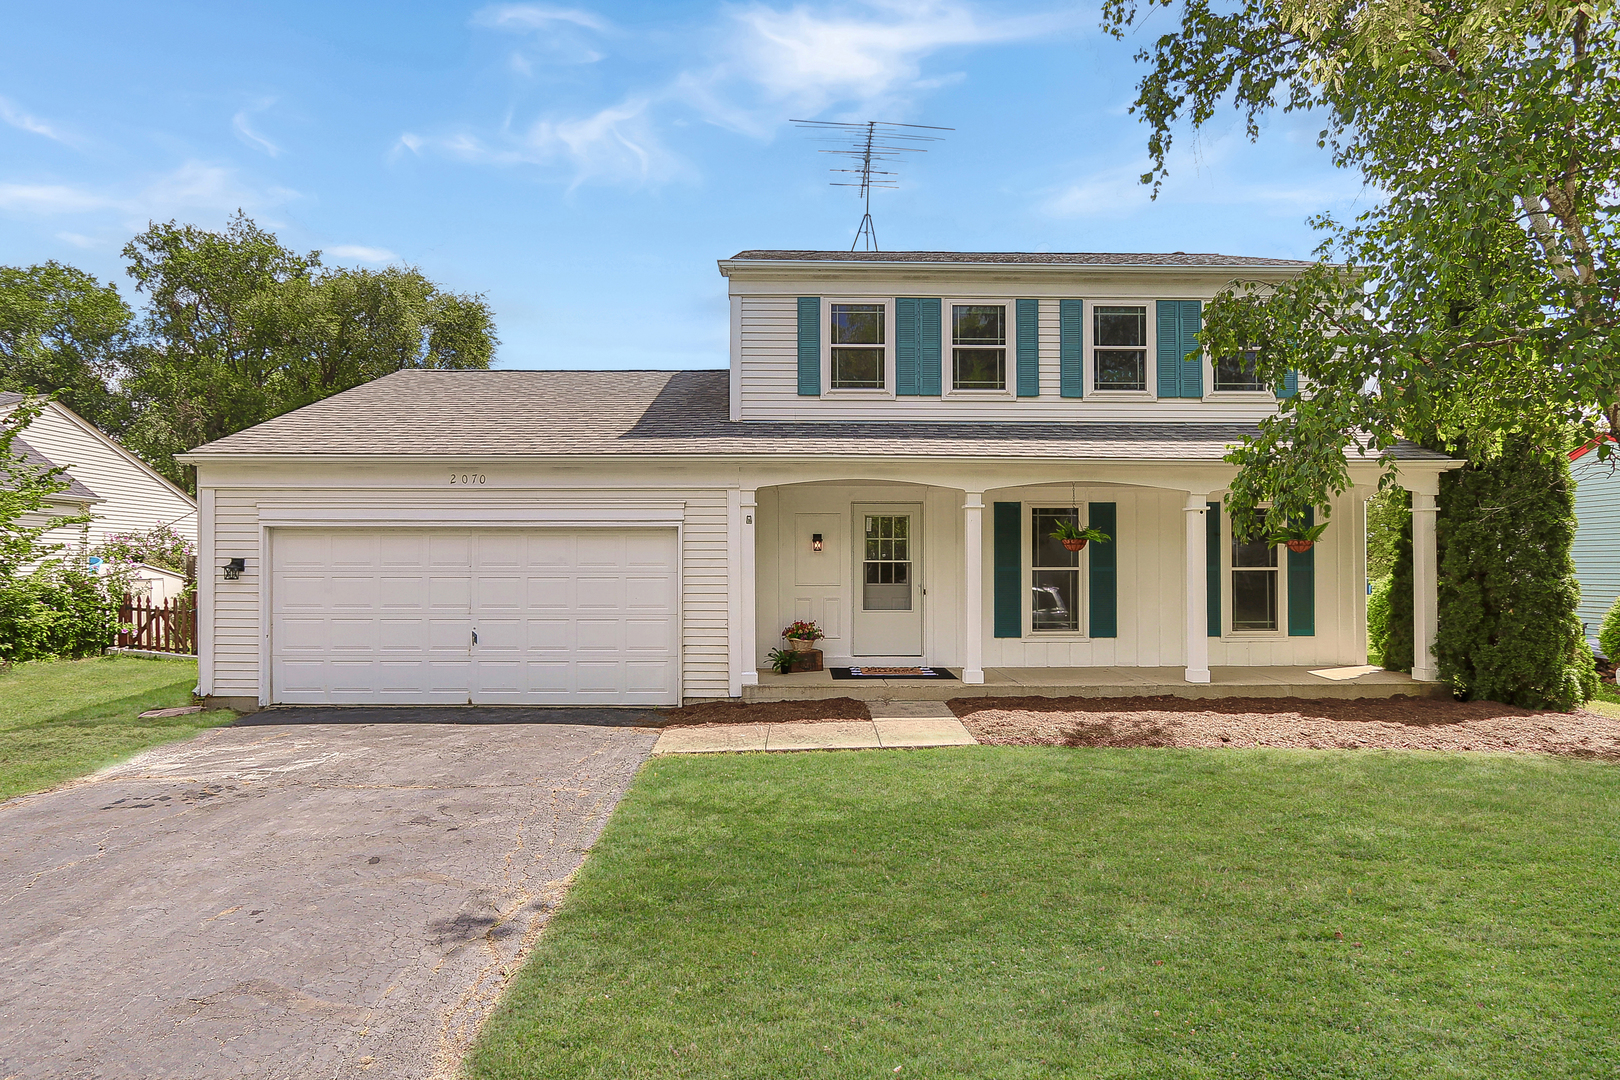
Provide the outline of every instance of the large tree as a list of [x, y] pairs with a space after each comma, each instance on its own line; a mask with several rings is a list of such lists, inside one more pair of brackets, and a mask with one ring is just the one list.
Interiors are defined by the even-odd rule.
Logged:
[[[1150, 183], [1162, 182], [1175, 129], [1208, 125], [1224, 102], [1238, 109], [1255, 138], [1264, 112], [1309, 110], [1325, 124], [1320, 139], [1338, 165], [1358, 170], [1374, 190], [1375, 205], [1350, 223], [1321, 219], [1324, 261], [1297, 281], [1274, 287], [1239, 282], [1209, 309], [1204, 342], [1220, 354], [1255, 348], [1263, 372], [1273, 380], [1297, 370], [1313, 389], [1291, 400], [1235, 458], [1244, 467], [1232, 500], [1240, 515], [1262, 501], [1294, 514], [1347, 484], [1344, 450], [1384, 452], [1402, 435], [1478, 458], [1491, 458], [1507, 435], [1523, 433], [1546, 452], [1607, 425], [1620, 430], [1619, 284], [1615, 269], [1615, 212], [1620, 185], [1620, 57], [1612, 8], [1568, 1], [1416, 4], [1401, 0], [1247, 0], [1219, 9], [1206, 0], [1181, 0], [1179, 24], [1138, 55], [1150, 64], [1134, 105], [1149, 126]], [[1105, 0], [1105, 25], [1121, 34], [1161, 3]]]
[[0, 266], [0, 390], [53, 396], [102, 428], [117, 433], [128, 420], [128, 408], [115, 389], [124, 355], [130, 343], [133, 313], [113, 286], [105, 285], [81, 270], [52, 261], [24, 268]]
[[[1104, 0], [1104, 25], [1121, 36], [1154, 8], [1180, 2], [1179, 24], [1138, 54], [1149, 65], [1134, 106], [1150, 127], [1148, 183], [1161, 183], [1178, 126], [1203, 127], [1225, 103], [1237, 108], [1254, 139], [1264, 113], [1306, 111], [1322, 120], [1321, 142], [1339, 166], [1360, 171], [1374, 204], [1352, 221], [1317, 220], [1325, 235], [1317, 266], [1281, 286], [1237, 281], [1208, 308], [1202, 343], [1217, 355], [1253, 354], [1262, 374], [1275, 382], [1296, 371], [1307, 386], [1229, 457], [1240, 468], [1228, 499], [1239, 529], [1257, 525], [1261, 506], [1294, 521], [1348, 485], [1347, 453], [1374, 454], [1393, 467], [1390, 451], [1400, 436], [1468, 458], [1475, 470], [1509, 458], [1528, 468], [1549, 465], [1573, 441], [1620, 428], [1620, 286], [1615, 267], [1615, 213], [1620, 197], [1620, 51], [1613, 7], [1566, 0], [1484, 0], [1422, 4], [1403, 0], [1242, 0], [1219, 7], [1205, 0]], [[1538, 614], [1556, 629], [1524, 647], [1551, 650], [1538, 664], [1557, 674], [1504, 691], [1488, 677], [1463, 680], [1497, 694], [1567, 706], [1591, 662], [1562, 645], [1574, 613], [1557, 607]], [[1442, 507], [1442, 533], [1511, 519], [1502, 508], [1469, 500], [1496, 497], [1490, 487], [1452, 476]], [[1474, 620], [1476, 631], [1493, 641], [1516, 632], [1508, 621]], [[1516, 542], [1505, 533], [1491, 541], [1501, 550]]]
[[412, 268], [373, 271], [323, 268], [319, 252], [296, 253], [240, 212], [220, 233], [175, 223], [153, 224], [124, 248], [129, 274], [148, 299], [140, 344], [130, 352], [125, 387], [136, 413], [126, 438], [133, 448], [182, 487], [194, 486], [192, 470], [173, 461], [173, 455], [388, 373], [406, 368], [488, 368], [496, 343], [491, 312], [481, 296], [446, 292]]

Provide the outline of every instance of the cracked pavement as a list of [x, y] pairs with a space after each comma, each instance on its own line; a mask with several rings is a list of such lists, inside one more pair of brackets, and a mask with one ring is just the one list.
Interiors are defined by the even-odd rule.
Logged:
[[545, 724], [311, 724], [222, 727], [59, 788], [0, 803], [0, 1078], [449, 1077], [657, 738], [651, 729], [561, 724], [552, 709]]

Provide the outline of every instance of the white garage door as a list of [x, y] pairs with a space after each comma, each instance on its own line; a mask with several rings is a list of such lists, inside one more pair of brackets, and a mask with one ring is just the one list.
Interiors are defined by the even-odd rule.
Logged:
[[678, 704], [678, 574], [676, 535], [673, 529], [277, 529], [272, 533], [272, 701], [290, 704]]

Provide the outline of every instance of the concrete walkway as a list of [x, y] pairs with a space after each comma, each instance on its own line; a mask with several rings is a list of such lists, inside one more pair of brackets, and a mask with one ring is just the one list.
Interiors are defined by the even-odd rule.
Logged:
[[976, 740], [941, 702], [873, 702], [870, 711], [874, 719], [863, 721], [716, 725], [665, 729], [652, 750], [655, 755], [756, 751], [905, 748], [976, 745]]

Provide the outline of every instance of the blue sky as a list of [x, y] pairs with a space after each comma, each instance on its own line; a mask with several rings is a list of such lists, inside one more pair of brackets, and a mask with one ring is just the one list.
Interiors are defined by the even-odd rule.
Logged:
[[298, 249], [320, 248], [329, 264], [413, 264], [446, 287], [488, 296], [502, 337], [497, 366], [537, 368], [711, 367], [726, 363], [726, 290], [714, 261], [746, 248], [848, 248], [861, 216], [854, 192], [828, 186], [828, 158], [789, 118], [897, 121], [955, 127], [944, 142], [904, 166], [900, 190], [874, 196], [878, 239], [886, 250], [1200, 251], [1307, 258], [1317, 240], [1304, 219], [1316, 211], [1351, 213], [1367, 204], [1356, 177], [1332, 169], [1308, 118], [1276, 117], [1253, 146], [1229, 113], [1195, 139], [1183, 132], [1157, 203], [1134, 180], [1145, 169], [1145, 128], [1126, 112], [1140, 71], [1131, 58], [1143, 39], [1112, 40], [1098, 31], [1095, 7], [917, 0], [803, 5], [776, 0], [736, 3], [241, 3], [14, 5], [0, 46], [0, 262], [16, 265], [56, 258], [117, 282], [133, 300], [118, 251], [147, 221], [175, 219], [217, 229], [238, 206]]

